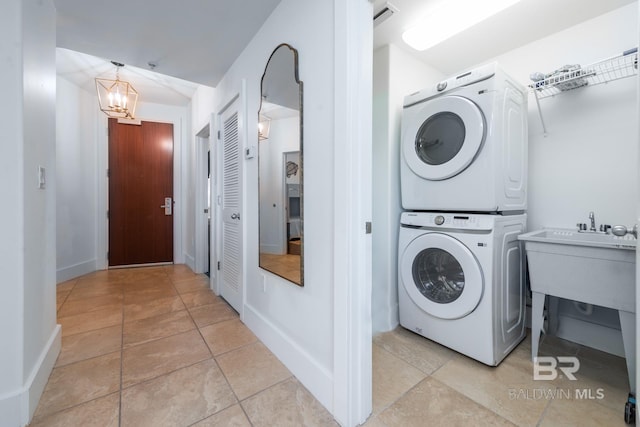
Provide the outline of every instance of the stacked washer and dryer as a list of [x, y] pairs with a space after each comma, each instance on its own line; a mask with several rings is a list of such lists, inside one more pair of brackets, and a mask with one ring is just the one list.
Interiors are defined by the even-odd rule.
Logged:
[[493, 63], [447, 79], [436, 85], [405, 97], [402, 122], [401, 151], [401, 194], [403, 210], [399, 234], [399, 302], [400, 324], [406, 328], [488, 365], [495, 366], [525, 337], [525, 262], [523, 249], [516, 237], [526, 230], [527, 141], [527, 101], [525, 88], [512, 79]]

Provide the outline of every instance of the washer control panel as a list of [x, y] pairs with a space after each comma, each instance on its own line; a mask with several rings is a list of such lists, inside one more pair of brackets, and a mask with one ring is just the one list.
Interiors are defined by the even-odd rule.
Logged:
[[493, 229], [495, 215], [485, 214], [449, 213], [410, 212], [404, 212], [401, 216], [401, 224], [409, 226], [433, 229], [459, 229], [482, 230], [489, 230]]

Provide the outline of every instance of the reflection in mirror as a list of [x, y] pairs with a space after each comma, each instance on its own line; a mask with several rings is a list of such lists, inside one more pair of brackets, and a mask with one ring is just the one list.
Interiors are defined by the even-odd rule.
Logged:
[[303, 269], [304, 238], [303, 233], [303, 182], [302, 129], [302, 84], [298, 77], [298, 60], [297, 51], [287, 44], [282, 44], [275, 49], [268, 61], [261, 82], [261, 94], [262, 98], [258, 116], [259, 156], [259, 266], [302, 287], [304, 278]]

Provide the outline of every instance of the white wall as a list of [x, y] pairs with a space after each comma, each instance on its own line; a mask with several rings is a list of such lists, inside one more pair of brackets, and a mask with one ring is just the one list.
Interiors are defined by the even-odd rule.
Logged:
[[96, 219], [97, 147], [96, 122], [98, 113], [103, 114], [98, 110], [96, 95], [82, 89], [58, 75], [57, 81], [56, 124], [56, 203], [57, 246], [56, 257], [58, 283], [96, 270]]
[[24, 329], [23, 325], [24, 299], [24, 254], [22, 250], [25, 223], [23, 201], [23, 170], [24, 166], [23, 143], [23, 110], [22, 63], [21, 4], [19, 0], [4, 2], [0, 16], [0, 52], [9, 59], [0, 70], [2, 81], [18, 83], [8, 85], [4, 94], [6, 102], [0, 104], [0, 119], [6, 142], [0, 145], [0, 198], [13, 209], [0, 209], [0, 231], [3, 237], [3, 243], [0, 247], [0, 270], [3, 275], [3, 285], [0, 289], [0, 339], [7, 350], [0, 353], [0, 417], [10, 421], [17, 426], [22, 412], [15, 401], [18, 401], [23, 383], [22, 375], [23, 345]]
[[[634, 195], [638, 193], [638, 140], [637, 79], [629, 78], [596, 86], [583, 88], [539, 101], [548, 133], [545, 137], [533, 95], [529, 95], [529, 152], [528, 227], [531, 231], [543, 227], [574, 228], [578, 222], [589, 223], [588, 213], [594, 211], [597, 224], [635, 224], [636, 202]], [[627, 49], [637, 46], [638, 32], [637, 2], [626, 6], [524, 46], [495, 58], [507, 72], [524, 84], [529, 83], [528, 76], [533, 71], [550, 72], [566, 64], [589, 64], [621, 53]], [[622, 336], [616, 328], [617, 315], [609, 309], [595, 306], [591, 316], [577, 316], [571, 304], [562, 303], [559, 309], [559, 327], [556, 333], [560, 337], [619, 355], [623, 355]]]
[[[55, 106], [55, 10], [51, 1], [39, 0], [10, 0], [3, 2], [0, 17], [0, 51], [4, 60], [0, 75], [8, 84], [4, 96], [5, 101], [0, 107], [1, 127], [6, 135], [0, 147], [0, 196], [7, 207], [0, 212], [0, 234], [4, 240], [0, 250], [0, 269], [3, 281], [0, 302], [0, 337], [3, 343], [3, 350], [0, 354], [0, 418], [6, 426], [26, 425], [34, 411], [60, 349], [60, 328], [55, 323]], [[46, 168], [47, 184], [45, 189], [37, 189], [38, 165]]]
[[[297, 362], [310, 363], [306, 374], [295, 372], [297, 367], [287, 364], [302, 380], [311, 373], [322, 376], [320, 390], [309, 387], [325, 405], [329, 407], [333, 351], [332, 330], [332, 255], [333, 231], [329, 212], [333, 212], [333, 161], [332, 128], [333, 80], [330, 71], [333, 60], [333, 48], [329, 41], [333, 39], [333, 9], [317, 2], [284, 0], [275, 10], [217, 87], [219, 103], [224, 104], [241, 89], [241, 78], [247, 79], [247, 117], [257, 117], [260, 100], [260, 82], [264, 68], [273, 50], [284, 41], [299, 51], [299, 76], [303, 83], [304, 144], [305, 284], [302, 288], [258, 268], [258, 229], [257, 158], [245, 161], [245, 222], [246, 248], [244, 261], [247, 266], [245, 321], [272, 350], [285, 362], [293, 356], [283, 354], [284, 345], [291, 344], [304, 359]], [[247, 145], [258, 146], [257, 133], [249, 132]], [[266, 293], [262, 289], [262, 280], [266, 280]]]
[[192, 126], [194, 132], [197, 132], [210, 122], [215, 108], [215, 89], [207, 86], [200, 85], [194, 94], [192, 98], [190, 107], [192, 112], [191, 116], [193, 125]]
[[[528, 225], [531, 230], [546, 226], [574, 228], [577, 222], [588, 222], [588, 212], [594, 211], [598, 224], [633, 224], [635, 216], [635, 201], [633, 196], [638, 190], [637, 152], [637, 132], [638, 120], [636, 106], [636, 79], [631, 78], [597, 86], [584, 88], [540, 101], [549, 134], [544, 137], [533, 94], [529, 98], [529, 156]], [[637, 45], [638, 31], [637, 2], [527, 45], [496, 58], [506, 71], [524, 84], [529, 84], [528, 76], [532, 71], [550, 72], [566, 64], [587, 64], [610, 57]]]
[[[347, 302], [336, 298], [336, 281], [345, 277], [335, 268], [334, 243], [341, 240], [352, 242], [349, 228], [339, 229], [335, 224], [337, 212], [359, 212], [358, 200], [352, 200], [352, 207], [334, 205], [336, 187], [341, 185], [345, 195], [350, 195], [348, 184], [334, 182], [336, 159], [345, 153], [334, 152], [334, 142], [338, 139], [343, 148], [358, 152], [348, 144], [368, 143], [335, 132], [338, 126], [335, 121], [345, 118], [334, 115], [336, 110], [335, 97], [352, 99], [344, 92], [336, 93], [336, 81], [342, 82], [342, 70], [337, 71], [336, 51], [344, 47], [345, 60], [359, 56], [352, 46], [368, 39], [366, 31], [357, 39], [347, 39], [348, 27], [359, 28], [361, 16], [367, 18], [367, 28], [371, 29], [369, 4], [363, 1], [347, 6], [309, 0], [283, 0], [230, 69], [217, 88], [218, 106], [222, 107], [240, 92], [245, 78], [247, 99], [246, 113], [248, 129], [254, 129], [260, 101], [260, 80], [270, 54], [280, 43], [287, 43], [299, 51], [299, 76], [304, 85], [303, 105], [304, 199], [304, 253], [305, 287], [300, 287], [258, 268], [258, 159], [243, 159], [245, 208], [244, 213], [245, 257], [244, 262], [246, 271], [244, 321], [322, 403], [344, 423], [354, 415], [342, 410], [358, 403], [342, 401], [342, 395], [352, 396], [353, 390], [334, 390], [334, 384], [352, 383], [335, 372], [336, 365], [346, 364], [347, 357], [336, 357], [334, 345], [334, 316]], [[370, 353], [365, 350], [359, 359], [354, 359], [348, 374], [354, 376], [358, 366], [370, 366]], [[369, 131], [352, 126], [365, 137], [370, 136], [370, 112], [366, 116], [353, 118], [366, 125]], [[247, 145], [258, 147], [257, 132], [249, 132]], [[362, 310], [369, 313], [367, 294], [362, 300]], [[346, 112], [359, 111], [360, 106], [354, 102]], [[352, 219], [364, 226], [364, 219], [358, 214]], [[358, 87], [358, 82], [350, 81], [347, 89]], [[335, 28], [345, 20], [340, 34]], [[349, 255], [357, 257], [359, 253], [353, 249]], [[361, 72], [361, 81], [370, 82]], [[346, 20], [351, 11], [353, 20]], [[357, 283], [343, 285], [357, 287]], [[370, 368], [363, 376], [370, 375]], [[345, 348], [352, 344], [345, 342]]]
[[400, 137], [402, 106], [404, 96], [424, 88], [441, 80], [444, 76], [441, 72], [417, 60], [394, 45], [388, 45], [374, 51], [373, 64], [374, 69], [373, 80], [373, 232], [373, 273], [372, 308], [373, 334], [391, 330], [398, 325], [397, 267], [398, 251], [398, 234], [401, 209], [400, 190]]
[[[636, 375], [635, 381], [636, 387], [640, 382], [640, 371], [638, 368], [637, 358], [640, 353], [640, 316], [636, 315], [635, 334], [636, 342], [635, 340], [636, 367], [635, 371]], [[636, 251], [636, 307], [640, 306], [640, 292], [638, 292], [638, 283], [640, 283], [640, 251]], [[640, 224], [640, 191], [636, 191], [636, 224]], [[637, 100], [636, 105], [637, 111], [640, 111], [640, 72], [636, 76], [636, 81], [638, 85], [637, 92]], [[640, 23], [640, 4], [639, 3], [636, 14]], [[640, 142], [640, 125], [636, 131], [636, 136]], [[637, 41], [636, 45], [640, 47], [640, 31], [637, 36]], [[640, 165], [640, 151], [638, 158], [637, 156], [638, 165]], [[636, 397], [637, 395], [637, 389], [636, 391]]]

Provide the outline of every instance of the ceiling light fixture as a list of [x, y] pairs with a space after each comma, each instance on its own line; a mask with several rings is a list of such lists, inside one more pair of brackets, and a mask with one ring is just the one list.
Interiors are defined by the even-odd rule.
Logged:
[[110, 79], [96, 78], [96, 87], [100, 109], [109, 117], [133, 119], [138, 97], [138, 93], [129, 82], [119, 80], [119, 69], [125, 65], [114, 61], [110, 61], [116, 68], [116, 76], [115, 80]]
[[422, 51], [434, 46], [513, 5], [521, 0], [487, 0], [483, 1], [473, 0], [447, 0], [442, 2], [424, 17], [420, 22], [403, 33], [402, 38], [408, 45], [417, 50]]

